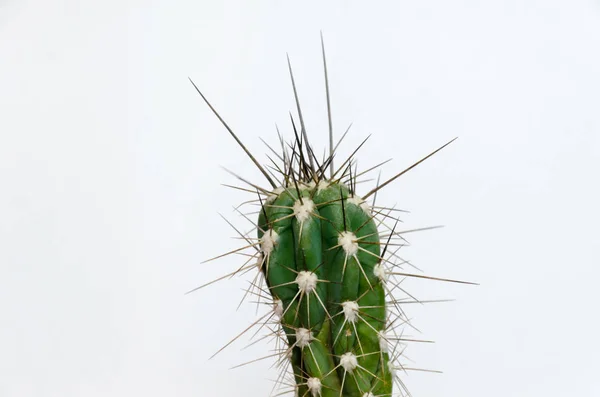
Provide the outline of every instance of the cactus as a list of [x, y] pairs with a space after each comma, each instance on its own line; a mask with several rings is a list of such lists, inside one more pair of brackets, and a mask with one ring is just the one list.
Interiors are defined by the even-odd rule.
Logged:
[[[324, 46], [323, 53], [329, 124], [329, 155], [319, 161], [308, 139], [289, 58], [288, 65], [297, 107], [300, 131], [292, 117], [293, 140], [286, 144], [280, 134], [281, 153], [267, 145], [280, 162], [271, 159], [268, 166], [259, 163], [192, 81], [195, 89], [264, 176], [269, 186], [263, 187], [239, 177], [248, 187], [240, 188], [253, 194], [260, 209], [255, 224], [254, 236], [235, 230], [247, 243], [243, 248], [228, 253], [238, 253], [245, 249], [254, 249], [249, 261], [220, 280], [255, 269], [257, 273], [248, 293], [263, 297], [268, 290], [273, 310], [254, 324], [260, 327], [276, 324], [279, 342], [283, 341], [277, 361], [285, 369], [291, 367], [295, 395], [318, 397], [392, 397], [395, 383], [400, 394], [407, 393], [405, 385], [395, 373], [396, 369], [409, 370], [395, 362], [403, 352], [390, 346], [403, 340], [394, 329], [408, 322], [400, 304], [417, 301], [409, 295], [403, 301], [394, 297], [399, 278], [412, 277], [464, 283], [460, 281], [436, 278], [403, 271], [407, 262], [398, 260], [397, 249], [406, 243], [404, 235], [411, 230], [397, 231], [398, 222], [393, 216], [398, 210], [374, 205], [377, 192], [452, 142], [447, 143], [388, 180], [360, 196], [357, 191], [358, 178], [382, 165], [358, 173], [354, 156], [366, 140], [336, 168], [333, 163], [338, 153], [334, 144]], [[385, 224], [390, 219], [395, 220], [392, 226]]]
[[297, 385], [305, 386], [313, 396], [334, 397], [342, 391], [344, 396], [362, 396], [370, 391], [376, 395], [390, 395], [392, 387], [391, 374], [387, 366], [388, 352], [382, 349], [386, 319], [384, 282], [386, 272], [381, 268], [380, 243], [376, 225], [368, 205], [348, 187], [332, 178], [320, 179], [316, 172], [309, 171], [300, 182], [285, 181], [286, 188], [268, 198], [262, 207], [258, 222], [258, 233], [262, 254], [260, 267], [265, 275], [268, 286], [275, 299], [281, 302], [281, 322], [292, 353], [292, 361]]

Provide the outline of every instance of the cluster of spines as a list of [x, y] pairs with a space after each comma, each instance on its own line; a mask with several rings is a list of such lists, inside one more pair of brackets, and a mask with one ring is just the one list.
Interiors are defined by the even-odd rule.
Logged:
[[[277, 357], [276, 364], [284, 370], [275, 383], [287, 387], [298, 396], [316, 396], [376, 397], [391, 396], [394, 382], [400, 395], [409, 395], [405, 385], [395, 373], [398, 369], [406, 371], [413, 369], [398, 364], [405, 342], [429, 342], [405, 337], [397, 331], [410, 324], [401, 306], [408, 303], [426, 303], [416, 299], [401, 287], [399, 278], [412, 277], [458, 282], [399, 271], [404, 265], [412, 265], [397, 255], [398, 249], [407, 243], [403, 235], [416, 230], [396, 231], [399, 220], [393, 215], [398, 209], [375, 206], [376, 192], [449, 144], [452, 140], [383, 183], [377, 182], [377, 186], [362, 197], [356, 194], [357, 179], [383, 165], [386, 161], [359, 173], [354, 157], [366, 140], [361, 143], [335, 172], [333, 164], [339, 143], [333, 147], [333, 139], [328, 84], [327, 89], [330, 147], [329, 156], [318, 161], [308, 141], [291, 67], [290, 71], [301, 127], [300, 133], [291, 117], [295, 140], [286, 144], [280, 134], [281, 153], [266, 144], [279, 163], [269, 156], [270, 164], [261, 165], [194, 84], [196, 90], [269, 182], [271, 188], [263, 188], [236, 175], [247, 187], [229, 186], [256, 194], [259, 198], [245, 203], [259, 205], [258, 222], [252, 231], [244, 234], [227, 221], [248, 244], [241, 248], [211, 259], [217, 259], [229, 254], [249, 255], [248, 260], [237, 270], [197, 288], [193, 291], [219, 280], [259, 269], [244, 297], [253, 295], [270, 303], [274, 309], [252, 324], [260, 329], [267, 328], [278, 344], [278, 353], [267, 357]], [[286, 383], [287, 364], [291, 364], [293, 382]], [[227, 346], [253, 327], [249, 327], [222, 348]], [[243, 254], [244, 249], [255, 249], [255, 254]], [[396, 295], [398, 290], [406, 296], [400, 300]], [[395, 222], [391, 227], [385, 222], [391, 219]], [[249, 235], [256, 230], [256, 239]], [[372, 196], [372, 204], [366, 200]]]

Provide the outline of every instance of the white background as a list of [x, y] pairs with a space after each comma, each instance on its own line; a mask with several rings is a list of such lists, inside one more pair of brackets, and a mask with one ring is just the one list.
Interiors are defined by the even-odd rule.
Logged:
[[598, 250], [600, 211], [600, 3], [596, 1], [261, 1], [4, 1], [0, 3], [0, 397], [189, 396], [268, 396], [275, 375], [268, 361], [229, 371], [229, 367], [270, 353], [266, 344], [242, 351], [246, 338], [209, 362], [208, 357], [256, 318], [251, 305], [235, 310], [246, 282], [238, 278], [184, 297], [184, 292], [240, 265], [238, 257], [202, 265], [201, 261], [237, 246], [233, 231], [216, 215], [218, 210], [243, 229], [250, 225], [233, 213], [232, 206], [250, 197], [219, 185], [236, 182], [219, 164], [260, 182], [260, 176], [186, 80], [192, 77], [254, 153], [265, 150], [258, 136], [274, 143], [276, 122], [289, 137], [288, 111], [293, 110], [293, 99], [285, 62], [286, 51], [292, 59], [309, 132], [321, 151], [327, 130], [319, 32], [325, 35], [330, 70], [335, 133], [338, 138], [350, 122], [355, 123], [341, 151], [347, 153], [368, 134], [374, 134], [359, 157], [359, 168], [393, 157], [381, 176], [387, 177], [457, 135], [455, 143], [384, 190], [377, 200], [412, 211], [404, 217], [406, 228], [443, 224], [446, 228], [414, 235], [405, 256], [431, 275], [479, 281], [478, 288], [410, 280], [410, 290], [422, 299], [454, 298], [457, 302], [410, 307], [413, 322], [434, 345], [411, 345], [407, 351], [415, 367], [442, 370], [444, 374], [412, 373], [403, 376], [414, 396], [600, 396]]

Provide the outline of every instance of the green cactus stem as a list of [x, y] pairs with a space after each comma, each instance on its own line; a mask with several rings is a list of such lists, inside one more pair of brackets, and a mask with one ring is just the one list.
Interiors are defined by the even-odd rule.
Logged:
[[387, 370], [388, 352], [381, 349], [381, 339], [385, 337], [386, 311], [384, 283], [386, 273], [380, 270], [381, 254], [379, 235], [371, 209], [344, 184], [332, 180], [309, 181], [305, 178], [300, 182], [288, 180], [281, 192], [270, 197], [263, 205], [258, 220], [258, 235], [263, 256], [259, 266], [265, 275], [268, 286], [275, 299], [282, 302], [283, 311], [281, 320], [290, 348], [300, 360], [294, 364], [298, 384], [305, 384], [311, 393], [325, 397], [344, 395], [362, 397], [365, 393], [373, 392], [377, 395], [392, 395], [392, 374]]

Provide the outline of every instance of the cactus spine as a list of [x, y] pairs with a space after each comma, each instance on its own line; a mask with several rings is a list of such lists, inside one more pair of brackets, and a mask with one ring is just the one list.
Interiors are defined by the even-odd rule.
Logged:
[[293, 394], [303, 397], [392, 397], [395, 383], [401, 396], [407, 393], [404, 384], [394, 373], [395, 363], [402, 352], [389, 348], [400, 339], [395, 331], [396, 327], [408, 321], [393, 294], [400, 277], [415, 277], [446, 281], [454, 281], [407, 273], [401, 269], [405, 262], [399, 261], [394, 248], [404, 244], [404, 233], [396, 230], [398, 220], [391, 226], [384, 223], [392, 217], [393, 209], [374, 206], [376, 192], [452, 142], [452, 140], [360, 197], [356, 190], [358, 177], [378, 167], [358, 173], [354, 157], [358, 148], [336, 169], [333, 164], [336, 156], [333, 139], [325, 54], [323, 50], [329, 122], [330, 154], [319, 162], [307, 138], [291, 66], [290, 73], [301, 127], [299, 133], [292, 118], [294, 139], [286, 146], [280, 134], [281, 153], [269, 148], [281, 161], [265, 165], [260, 164], [216, 111], [192, 81], [198, 93], [261, 172], [271, 186], [265, 188], [237, 177], [248, 186], [241, 189], [255, 192], [260, 209], [254, 238], [234, 228], [255, 252], [251, 257], [257, 260], [225, 276], [232, 276], [256, 268], [257, 274], [248, 293], [263, 296], [266, 289], [270, 293], [273, 311], [267, 319], [261, 318], [255, 325], [275, 324], [279, 330], [278, 339], [285, 341], [278, 362], [290, 364], [295, 385]]

